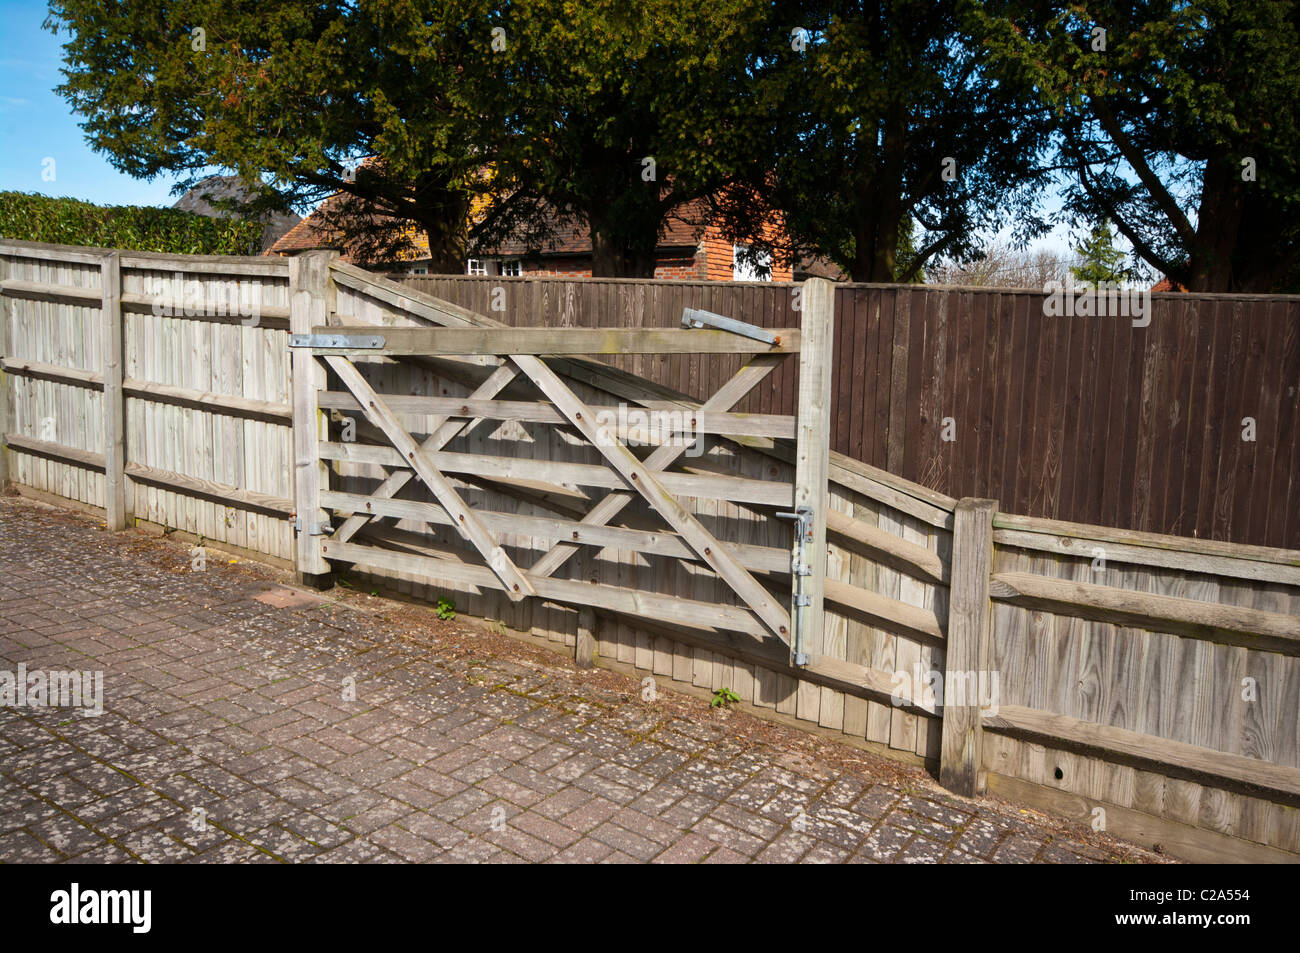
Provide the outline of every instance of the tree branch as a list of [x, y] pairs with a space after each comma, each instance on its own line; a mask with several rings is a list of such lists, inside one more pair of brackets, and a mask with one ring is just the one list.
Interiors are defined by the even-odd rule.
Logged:
[[1189, 248], [1197, 244], [1197, 235], [1195, 230], [1175, 200], [1152, 170], [1143, 155], [1133, 144], [1116, 119], [1106, 103], [1099, 97], [1090, 97], [1093, 111], [1111, 141], [1134, 170], [1156, 204], [1165, 215], [1181, 239]]

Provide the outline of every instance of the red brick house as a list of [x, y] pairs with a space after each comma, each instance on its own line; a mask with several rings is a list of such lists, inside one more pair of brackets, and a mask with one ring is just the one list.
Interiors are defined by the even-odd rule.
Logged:
[[[704, 222], [704, 202], [690, 203], [666, 221], [656, 251], [655, 278], [674, 280], [772, 281], [789, 282], [796, 276], [790, 266], [777, 264], [762, 275], [737, 257], [741, 247], [724, 238], [719, 229]], [[564, 226], [540, 249], [530, 249], [520, 243], [510, 243], [465, 261], [465, 274], [517, 276], [536, 274], [590, 277], [592, 270], [592, 248], [588, 230], [583, 226]], [[318, 248], [339, 248], [345, 260], [354, 260], [322, 223], [318, 212], [308, 215], [270, 248], [267, 254], [285, 255]], [[429, 272], [428, 241], [421, 235], [411, 234], [412, 251], [395, 261], [382, 263], [392, 271], [420, 274]]]

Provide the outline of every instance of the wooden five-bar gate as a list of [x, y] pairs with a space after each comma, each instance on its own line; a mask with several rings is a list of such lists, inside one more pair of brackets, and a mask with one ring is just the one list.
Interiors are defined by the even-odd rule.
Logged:
[[[818, 653], [823, 620], [829, 457], [825, 419], [829, 398], [831, 285], [823, 280], [809, 283], [800, 328], [764, 329], [706, 312], [687, 312], [682, 329], [484, 328], [482, 318], [440, 305], [435, 327], [376, 327], [329, 307], [327, 255], [304, 255], [291, 263], [296, 515], [299, 572], [322, 577], [339, 564], [365, 564], [503, 592], [513, 602], [536, 597], [609, 611], [632, 619], [731, 631], [786, 644], [793, 664], [806, 667]], [[585, 354], [745, 354], [749, 361], [696, 409], [645, 408], [596, 402], [545, 361]], [[725, 585], [728, 597], [720, 602], [684, 599], [634, 584], [580, 581], [559, 574], [587, 547], [683, 560], [710, 569]], [[796, 462], [792, 482], [694, 471], [688, 465], [710, 436], [772, 447], [784, 443]], [[465, 398], [380, 392], [393, 362], [427, 367], [437, 358], [480, 369], [483, 376]], [[574, 438], [570, 460], [474, 452], [471, 436], [504, 422], [564, 430]], [[749, 507], [757, 519], [784, 521], [792, 542], [784, 548], [746, 543], [706, 526], [681, 498], [720, 500]], [[486, 483], [532, 502], [580, 488], [597, 489], [580, 518], [537, 517], [471, 506], [462, 489]], [[798, 416], [737, 414], [731, 409], [782, 362], [798, 359], [801, 383]], [[456, 533], [479, 561], [392, 545], [381, 527], [388, 518]], [[350, 464], [369, 470], [379, 479], [365, 494], [330, 486], [330, 475], [351, 476]], [[504, 540], [522, 535], [548, 543], [541, 555], [525, 565]], [[339, 428], [349, 439], [332, 439], [325, 415], [329, 410], [351, 416]], [[373, 282], [370, 276], [333, 262], [335, 280]], [[634, 501], [642, 505], [635, 529], [621, 524]]]

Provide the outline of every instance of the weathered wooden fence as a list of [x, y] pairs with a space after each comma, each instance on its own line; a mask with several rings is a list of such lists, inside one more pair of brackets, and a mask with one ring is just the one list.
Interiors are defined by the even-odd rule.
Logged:
[[[992, 497], [1009, 511], [1057, 519], [1251, 544], [1300, 548], [1300, 399], [1300, 296], [1150, 295], [1150, 325], [1136, 327], [1128, 317], [1046, 317], [1043, 291], [900, 285], [836, 284], [832, 450], [953, 496]], [[513, 325], [655, 327], [679, 326], [683, 307], [701, 308], [773, 328], [794, 323], [793, 285], [782, 284], [403, 275], [401, 283]], [[617, 366], [698, 399], [734, 370], [730, 364], [676, 355], [623, 357]], [[739, 409], [767, 413], [794, 413], [794, 375], [776, 373]]]
[[7, 399], [0, 402], [8, 453], [0, 472], [22, 486], [105, 510], [110, 526], [120, 529], [129, 517], [284, 560], [292, 559], [293, 536], [286, 518], [293, 510], [289, 382], [287, 361], [288, 263], [256, 258], [189, 257], [2, 243], [5, 321], [0, 321], [0, 351]]
[[[1296, 860], [1300, 839], [1300, 552], [1142, 533], [1004, 514], [993, 500], [956, 499], [823, 448], [833, 430], [807, 342], [819, 323], [836, 340], [830, 303], [813, 285], [792, 327], [800, 327], [797, 415], [767, 409], [748, 419], [730, 407], [755, 380], [787, 372], [774, 349], [728, 343], [705, 403], [616, 366], [555, 349], [606, 350], [631, 343], [634, 333], [503, 336], [493, 319], [313, 254], [292, 261], [181, 259], [4, 243], [0, 460], [17, 486], [103, 508], [114, 526], [140, 518], [286, 560], [308, 578], [344, 568], [421, 599], [453, 593], [459, 611], [496, 620], [619, 667], [706, 689], [732, 688], [750, 706], [927, 765], [958, 793], [996, 792], [1195, 859]], [[826, 530], [804, 550], [824, 620], [809, 627], [808, 659], [795, 659], [781, 628], [801, 600], [791, 562], [794, 527], [776, 513], [793, 509], [802, 486]], [[637, 430], [651, 446], [614, 450], [582, 423], [617, 406], [684, 415], [700, 438], [689, 454]], [[158, 287], [146, 275], [195, 281], [190, 314], [157, 316]], [[640, 337], [642, 351], [708, 351], [723, 332], [677, 331], [675, 336]], [[215, 313], [219, 289], [237, 279], [262, 315]], [[544, 312], [546, 288], [526, 283], [526, 307]], [[340, 343], [310, 337], [289, 348], [288, 326], [298, 335], [343, 335]], [[642, 424], [612, 425], [621, 446]], [[122, 327], [120, 372], [114, 327]]]

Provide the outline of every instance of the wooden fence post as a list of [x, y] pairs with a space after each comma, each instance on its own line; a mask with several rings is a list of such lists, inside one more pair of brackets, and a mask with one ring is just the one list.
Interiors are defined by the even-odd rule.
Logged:
[[121, 307], [121, 274], [119, 253], [114, 251], [104, 255], [101, 266], [101, 340], [103, 375], [103, 395], [102, 399], [105, 476], [104, 496], [107, 528], [112, 532], [126, 529], [127, 489], [125, 471], [124, 403], [123, 386], [123, 315]]
[[[8, 432], [9, 419], [8, 383], [2, 362], [9, 356], [9, 326], [12, 309], [11, 298], [4, 294], [0, 299], [0, 494], [4, 491], [9, 481], [8, 450], [4, 435]], [[12, 269], [11, 265], [0, 258], [0, 280], [7, 280]]]
[[[294, 481], [296, 543], [295, 548], [295, 574], [298, 582], [320, 588], [328, 588], [332, 583], [329, 564], [321, 549], [323, 527], [326, 517], [319, 502], [322, 485], [328, 485], [328, 468], [319, 456], [319, 442], [328, 436], [327, 419], [319, 410], [317, 392], [325, 385], [325, 372], [309, 348], [293, 348], [291, 352], [291, 377], [293, 409]], [[326, 325], [333, 293], [329, 265], [338, 252], [326, 251], [309, 251], [290, 259], [290, 334], [311, 334], [313, 326]]]
[[597, 640], [596, 635], [597, 619], [594, 609], [588, 606], [583, 606], [578, 609], [577, 620], [577, 631], [575, 649], [575, 662], [579, 668], [591, 668], [595, 666]]
[[[833, 354], [834, 286], [826, 279], [814, 278], [806, 281], [801, 288], [801, 349], [799, 362], [796, 452], [793, 503], [796, 511], [807, 506], [812, 513], [805, 527], [804, 554], [805, 573], [800, 587], [798, 579], [792, 581], [791, 623], [801, 635], [798, 641], [791, 639], [791, 659], [794, 664], [812, 664], [823, 649], [822, 640], [824, 616], [823, 600], [827, 550], [826, 533], [826, 513], [829, 501], [829, 432]], [[797, 605], [800, 589], [807, 605]], [[800, 646], [807, 658], [799, 659], [796, 651]]]
[[950, 578], [949, 616], [943, 685], [942, 732], [940, 755], [940, 784], [961, 796], [972, 797], [983, 791], [982, 728], [980, 708], [980, 683], [991, 684], [992, 642], [992, 604], [990, 598], [990, 581], [993, 557], [992, 524], [997, 505], [995, 500], [964, 498], [955, 507]]

